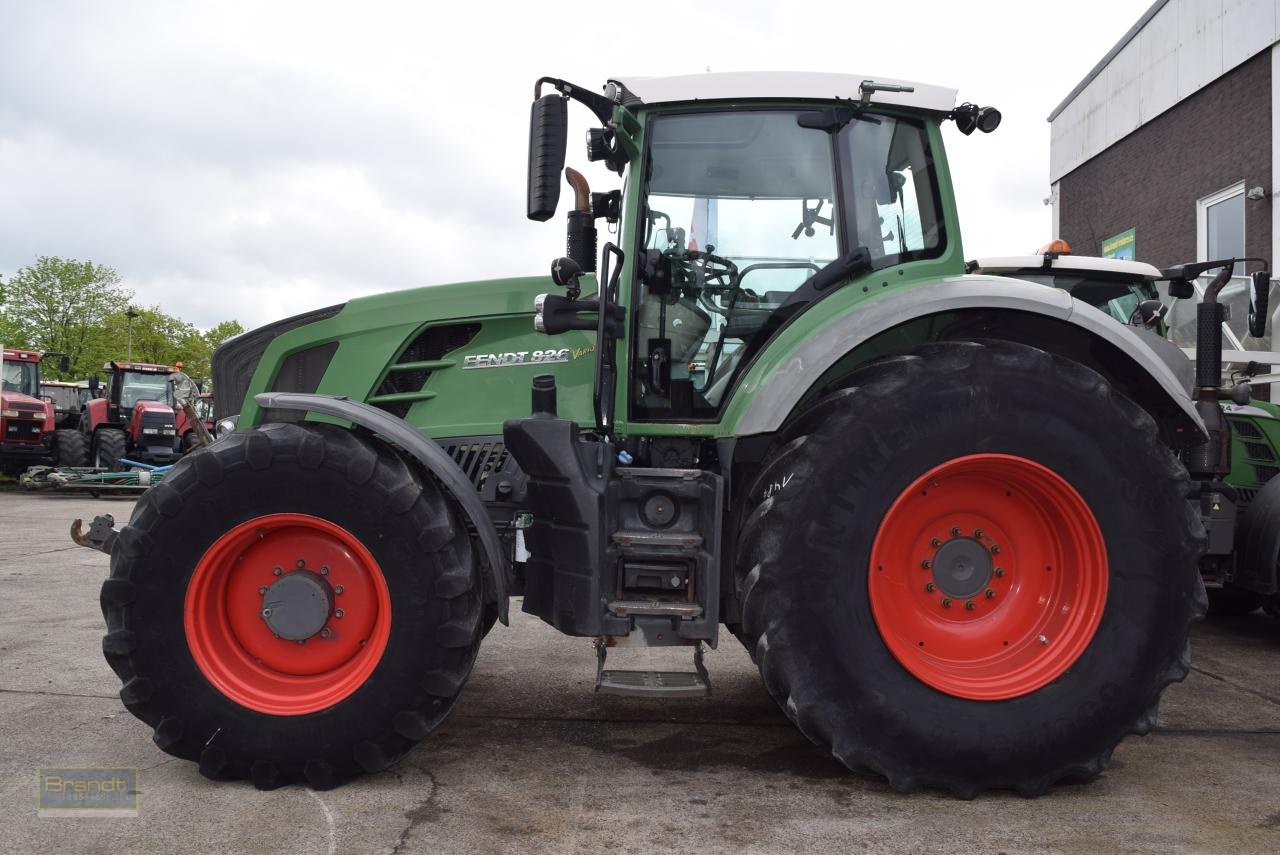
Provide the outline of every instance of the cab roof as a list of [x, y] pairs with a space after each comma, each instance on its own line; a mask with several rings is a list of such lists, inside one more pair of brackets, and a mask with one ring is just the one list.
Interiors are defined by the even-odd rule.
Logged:
[[173, 373], [176, 369], [173, 367], [166, 365], [130, 362], [107, 362], [104, 366], [104, 371], [110, 371], [117, 367], [120, 369], [143, 373]]
[[662, 77], [628, 76], [610, 79], [624, 88], [623, 103], [647, 105], [693, 101], [761, 99], [828, 100], [860, 100], [863, 81], [914, 87], [914, 92], [875, 91], [871, 94], [870, 103], [949, 113], [954, 108], [957, 90], [895, 78], [868, 75], [814, 72], [719, 72]]
[[40, 362], [40, 356], [38, 352], [15, 348], [6, 348], [3, 349], [3, 358], [18, 361], [27, 361]]
[[1078, 272], [1140, 277], [1151, 280], [1162, 279], [1161, 271], [1151, 264], [1125, 260], [1065, 254], [1053, 258], [1046, 267], [1044, 254], [979, 258], [966, 265], [970, 273], [998, 274], [1019, 271], [1033, 272], [1046, 269], [1058, 272]]

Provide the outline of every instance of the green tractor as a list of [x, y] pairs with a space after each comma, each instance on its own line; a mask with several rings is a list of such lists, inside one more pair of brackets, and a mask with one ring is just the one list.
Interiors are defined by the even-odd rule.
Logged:
[[[1253, 386], [1270, 379], [1256, 360], [1264, 355], [1255, 351], [1235, 350], [1222, 353], [1232, 363], [1220, 405], [1230, 429], [1230, 464], [1220, 481], [1206, 483], [1202, 496], [1210, 543], [1200, 562], [1211, 614], [1237, 617], [1263, 608], [1280, 617], [1280, 567], [1270, 550], [1280, 532], [1280, 404], [1253, 399]], [[1178, 304], [1161, 302], [1162, 289], [1177, 291], [1176, 278], [1185, 275], [1185, 264], [1166, 272], [1143, 262], [1073, 255], [1065, 241], [1055, 240], [1032, 255], [982, 258], [968, 262], [967, 272], [1005, 276], [1061, 288], [1144, 336], [1152, 347], [1173, 350], [1180, 344], [1193, 348], [1197, 343], [1196, 317], [1174, 311]], [[1222, 300], [1235, 309], [1235, 329], [1223, 328], [1238, 348], [1243, 340], [1261, 341], [1266, 334], [1269, 284], [1265, 270], [1233, 287], [1236, 293]], [[1189, 390], [1194, 388], [1194, 362], [1184, 358], [1179, 372]]]
[[[214, 356], [220, 439], [184, 458], [140, 500], [120, 535], [95, 530], [112, 563], [103, 591], [106, 659], [122, 680], [121, 698], [166, 752], [198, 762], [205, 776], [325, 788], [394, 763], [442, 722], [457, 701], [487, 631], [507, 618], [510, 598], [564, 634], [596, 639], [598, 691], [652, 698], [704, 697], [711, 685], [701, 652], [727, 632], [744, 643], [785, 715], [847, 766], [879, 772], [899, 791], [937, 786], [965, 798], [992, 787], [1038, 795], [1060, 780], [1096, 777], [1123, 736], [1152, 729], [1161, 690], [1188, 673], [1188, 630], [1206, 603], [1196, 564], [1206, 545], [1201, 486], [1219, 479], [1224, 439], [1216, 381], [1191, 397], [1163, 352], [1058, 288], [967, 274], [941, 126], [991, 132], [999, 111], [961, 103], [948, 88], [846, 75], [767, 73], [609, 80], [601, 95], [557, 78], [538, 80], [531, 114], [527, 216], [545, 222], [558, 210], [570, 101], [595, 114], [586, 156], [622, 177], [622, 189], [594, 193], [572, 168], [567, 252], [545, 277], [441, 285], [353, 300], [256, 329], [223, 345]], [[690, 671], [662, 673], [607, 668], [635, 648], [686, 648]], [[599, 219], [618, 237], [596, 252]]]

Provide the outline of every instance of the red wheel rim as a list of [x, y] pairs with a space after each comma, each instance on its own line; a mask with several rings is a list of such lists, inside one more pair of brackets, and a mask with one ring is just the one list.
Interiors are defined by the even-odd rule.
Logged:
[[897, 660], [914, 676], [935, 689], [960, 698], [995, 701], [1032, 693], [1061, 676], [1087, 648], [1101, 620], [1107, 595], [1108, 563], [1102, 531], [1085, 501], [1067, 481], [1045, 466], [1024, 458], [1002, 454], [977, 454], [956, 458], [931, 469], [904, 490], [884, 516], [872, 548], [869, 572], [869, 591], [872, 613], [882, 638]]
[[[380, 565], [354, 535], [330, 521], [303, 514], [268, 514], [229, 529], [212, 544], [197, 563], [186, 593], [184, 623], [188, 647], [201, 672], [221, 693], [244, 707], [274, 715], [300, 715], [327, 709], [355, 692], [368, 678], [386, 650], [391, 620], [390, 596]], [[264, 602], [269, 605], [274, 585], [287, 576], [299, 573], [313, 574], [305, 586], [318, 590], [326, 586], [329, 606], [321, 629], [301, 641], [279, 637], [264, 617]]]

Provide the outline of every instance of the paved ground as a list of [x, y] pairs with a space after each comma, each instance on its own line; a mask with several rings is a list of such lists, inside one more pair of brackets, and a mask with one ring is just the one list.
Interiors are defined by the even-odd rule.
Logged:
[[[965, 804], [934, 794], [901, 796], [878, 781], [851, 775], [791, 727], [761, 687], [747, 656], [732, 640], [707, 657], [717, 694], [704, 702], [641, 701], [593, 696], [594, 656], [588, 642], [566, 638], [522, 615], [491, 633], [453, 718], [392, 770], [325, 794], [294, 787], [263, 794], [246, 784], [214, 784], [199, 776], [194, 766], [161, 753], [116, 697], [117, 682], [99, 654], [102, 620], [96, 596], [108, 562], [104, 555], [69, 544], [69, 520], [108, 511], [125, 520], [132, 503], [0, 492], [0, 798], [9, 804], [0, 851], [554, 852], [1004, 851], [1280, 852], [1280, 623], [1262, 616], [1204, 624], [1195, 633], [1195, 673], [1167, 693], [1159, 732], [1121, 745], [1110, 770], [1093, 785], [1066, 787], [1035, 801], [997, 793]], [[140, 765], [141, 814], [129, 819], [38, 819], [35, 810], [36, 768], [42, 765]]]

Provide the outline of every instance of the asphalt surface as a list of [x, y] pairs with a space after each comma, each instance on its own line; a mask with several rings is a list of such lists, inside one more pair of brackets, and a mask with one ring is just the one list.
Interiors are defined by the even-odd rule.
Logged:
[[[325, 793], [294, 787], [261, 793], [246, 783], [213, 783], [200, 776], [193, 764], [165, 756], [117, 698], [118, 682], [100, 655], [99, 586], [108, 569], [105, 555], [70, 544], [69, 521], [109, 511], [123, 523], [133, 503], [125, 499], [81, 499], [0, 491], [0, 795], [7, 806], [0, 852], [534, 852], [567, 853], [856, 851], [943, 852], [1280, 852], [1280, 622], [1263, 616], [1206, 622], [1194, 634], [1192, 676], [1166, 693], [1158, 732], [1122, 743], [1109, 770], [1093, 784], [1062, 787], [1035, 801], [1000, 792], [963, 803], [935, 793], [900, 796], [879, 780], [853, 775], [795, 731], [766, 694], [745, 652], [730, 638], [706, 657], [716, 692], [709, 700], [663, 701], [594, 696], [594, 653], [588, 641], [567, 638], [513, 608], [513, 625], [494, 628], [452, 718], [391, 770]], [[136, 818], [37, 818], [37, 767], [89, 765], [140, 767], [140, 813]]]

